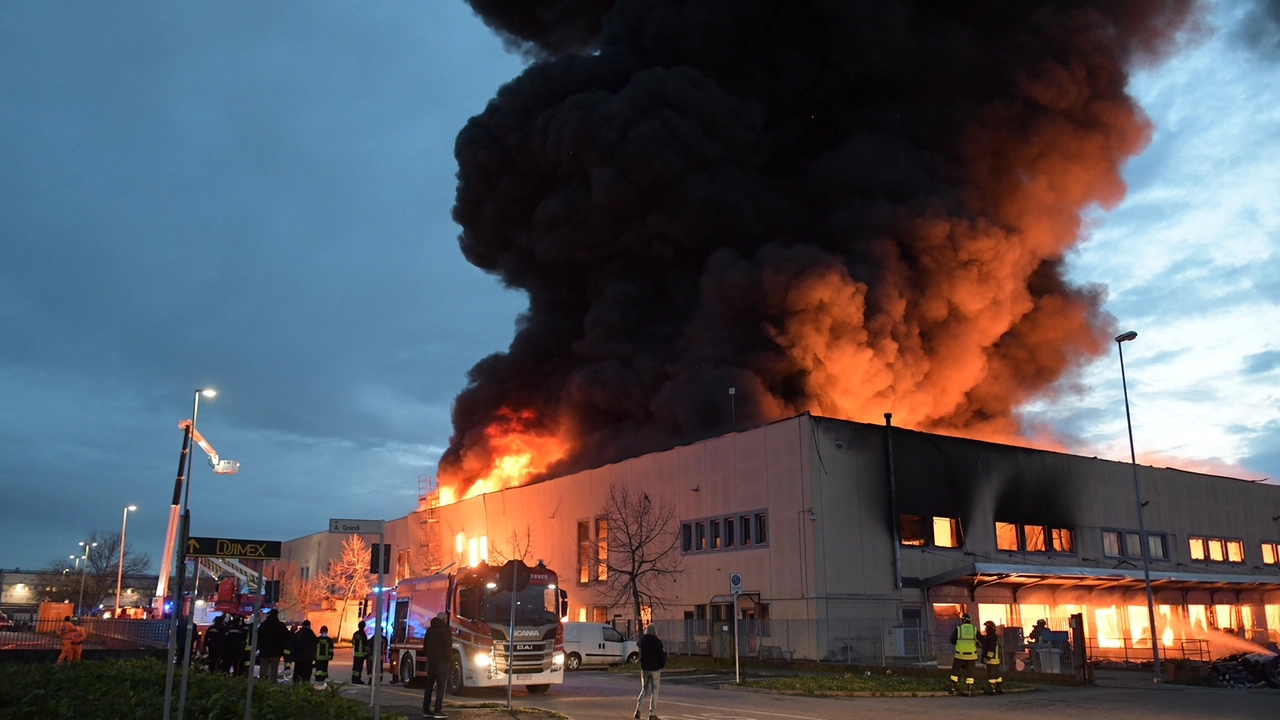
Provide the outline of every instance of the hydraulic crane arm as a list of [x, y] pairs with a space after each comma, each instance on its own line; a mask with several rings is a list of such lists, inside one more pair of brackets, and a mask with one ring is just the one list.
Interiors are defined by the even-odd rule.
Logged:
[[[208, 457], [210, 466], [216, 474], [235, 474], [238, 470], [239, 462], [232, 460], [221, 460], [215, 449], [196, 429], [193, 434], [193, 438]], [[178, 423], [180, 428], [186, 431], [191, 425], [191, 420], [183, 420]]]

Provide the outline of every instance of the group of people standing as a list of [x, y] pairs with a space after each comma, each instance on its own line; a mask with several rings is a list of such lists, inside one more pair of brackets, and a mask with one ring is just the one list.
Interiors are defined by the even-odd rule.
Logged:
[[[277, 611], [271, 610], [258, 627], [258, 664], [260, 677], [271, 682], [279, 682], [281, 664], [293, 666], [293, 683], [312, 682], [313, 671], [315, 682], [328, 682], [328, 665], [334, 654], [334, 642], [328, 635], [328, 627], [321, 627], [319, 635], [312, 631], [310, 620], [304, 620], [299, 627], [291, 629], [279, 619]], [[216, 618], [204, 636], [207, 667], [210, 672], [240, 676], [249, 673], [252, 660], [252, 624], [246, 618], [236, 615], [221, 615]]]
[[979, 635], [968, 613], [963, 613], [960, 624], [951, 634], [950, 641], [954, 648], [954, 659], [948, 692], [953, 696], [961, 693], [959, 685], [962, 679], [965, 687], [963, 693], [970, 697], [974, 695], [974, 666], [980, 658], [985, 667], [988, 686], [985, 690], [986, 694], [1003, 694], [1003, 681], [1001, 669], [1002, 659], [1002, 651], [998, 629], [993, 621], [984, 622], [984, 632]]

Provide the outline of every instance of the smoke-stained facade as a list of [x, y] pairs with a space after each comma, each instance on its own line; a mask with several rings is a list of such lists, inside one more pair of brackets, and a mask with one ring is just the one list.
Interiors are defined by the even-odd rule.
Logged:
[[805, 412], [873, 422], [888, 410], [905, 426], [1003, 440], [1021, 437], [1017, 408], [1105, 348], [1114, 323], [1100, 309], [1102, 288], [1072, 286], [1063, 277], [1063, 257], [1082, 234], [1082, 211], [1115, 205], [1125, 193], [1119, 169], [1150, 138], [1150, 124], [1126, 91], [1129, 68], [1164, 51], [1193, 12], [1192, 0], [1042, 3], [707, 0], [470, 0], [484, 20], [536, 60], [458, 135], [459, 182], [454, 213], [466, 259], [529, 295], [510, 348], [476, 363], [453, 409], [454, 436], [440, 463], [440, 481], [457, 497], [607, 462], [726, 431]]

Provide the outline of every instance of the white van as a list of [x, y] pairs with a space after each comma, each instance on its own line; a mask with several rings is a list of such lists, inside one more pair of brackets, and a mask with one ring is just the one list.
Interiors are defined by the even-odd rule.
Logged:
[[625, 639], [618, 631], [608, 624], [588, 622], [563, 622], [564, 639], [565, 666], [567, 670], [575, 670], [583, 666], [602, 666], [639, 661], [638, 643]]

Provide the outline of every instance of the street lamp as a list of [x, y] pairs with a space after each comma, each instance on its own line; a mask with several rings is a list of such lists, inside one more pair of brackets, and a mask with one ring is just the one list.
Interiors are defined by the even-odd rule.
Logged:
[[83, 598], [85, 582], [85, 578], [87, 574], [88, 559], [91, 548], [97, 546], [97, 542], [87, 543], [82, 541], [77, 544], [84, 547], [84, 554], [83, 559], [84, 563], [82, 567], [82, 578], [78, 608], [78, 614], [84, 615], [83, 606]]
[[1138, 467], [1136, 461], [1129, 404], [1127, 394], [1127, 381], [1125, 375], [1123, 357], [1123, 343], [1137, 338], [1137, 331], [1128, 331], [1115, 337], [1119, 356], [1127, 424], [1139, 525], [1146, 595], [1149, 618], [1149, 628], [1152, 647], [1154, 682], [1160, 682], [1160, 660], [1158, 647], [1159, 635], [1156, 629], [1156, 619], [1150, 573], [1150, 560], [1147, 533], [1145, 529], [1144, 508], [1138, 476]]
[[123, 560], [125, 549], [125, 541], [127, 526], [128, 513], [131, 511], [136, 511], [137, 507], [133, 505], [129, 505], [124, 508], [122, 524], [122, 529], [119, 548], [119, 558], [117, 588], [114, 617], [119, 620], [120, 614], [121, 590], [122, 582]]

